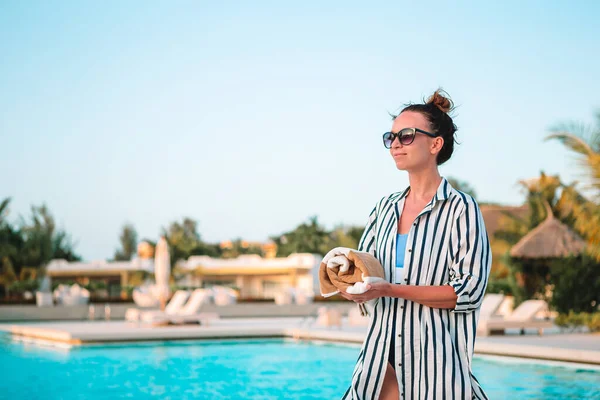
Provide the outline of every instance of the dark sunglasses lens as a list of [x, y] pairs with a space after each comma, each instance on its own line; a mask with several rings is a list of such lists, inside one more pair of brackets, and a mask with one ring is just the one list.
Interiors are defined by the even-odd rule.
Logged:
[[413, 131], [408, 130], [406, 131], [402, 131], [399, 133], [400, 137], [400, 141], [403, 145], [407, 145], [411, 144], [414, 140], [415, 134]]
[[392, 143], [394, 138], [393, 134], [391, 132], [387, 132], [383, 135], [383, 139], [384, 145], [386, 148], [391, 148]]

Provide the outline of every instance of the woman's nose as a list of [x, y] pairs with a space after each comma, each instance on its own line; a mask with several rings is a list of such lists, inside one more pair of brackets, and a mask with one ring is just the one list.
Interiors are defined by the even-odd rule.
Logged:
[[399, 137], [394, 137], [394, 139], [391, 146], [393, 148], [400, 148], [404, 145], [402, 145]]

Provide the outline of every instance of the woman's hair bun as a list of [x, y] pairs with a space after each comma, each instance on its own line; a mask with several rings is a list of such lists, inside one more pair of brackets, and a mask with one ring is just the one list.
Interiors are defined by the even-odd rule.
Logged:
[[452, 101], [449, 97], [448, 94], [441, 89], [438, 89], [432, 94], [426, 102], [426, 104], [432, 104], [438, 107], [442, 112], [447, 113], [453, 110], [454, 106]]

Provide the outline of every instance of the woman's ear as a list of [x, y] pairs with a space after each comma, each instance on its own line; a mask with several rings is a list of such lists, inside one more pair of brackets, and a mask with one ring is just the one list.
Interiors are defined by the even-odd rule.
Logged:
[[430, 147], [430, 154], [435, 155], [439, 153], [443, 147], [444, 143], [444, 139], [441, 137], [437, 137], [432, 140], [432, 143]]

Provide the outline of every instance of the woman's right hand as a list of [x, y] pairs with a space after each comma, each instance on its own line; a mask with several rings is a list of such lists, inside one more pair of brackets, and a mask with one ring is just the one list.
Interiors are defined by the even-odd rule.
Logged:
[[345, 292], [340, 291], [340, 294], [346, 299], [354, 302], [358, 304], [364, 303], [362, 302], [364, 301], [359, 301], [354, 297], [357, 295], [353, 295]]
[[342, 291], [339, 292], [341, 296], [348, 300], [351, 300], [352, 301], [351, 295]]

